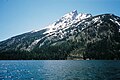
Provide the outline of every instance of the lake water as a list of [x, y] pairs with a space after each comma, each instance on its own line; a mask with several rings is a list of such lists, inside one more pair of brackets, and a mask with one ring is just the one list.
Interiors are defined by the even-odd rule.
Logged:
[[0, 80], [120, 80], [120, 61], [118, 60], [115, 61], [111, 60], [78, 60], [79, 61], [75, 60], [13, 60], [9, 61], [1, 60], [0, 63]]

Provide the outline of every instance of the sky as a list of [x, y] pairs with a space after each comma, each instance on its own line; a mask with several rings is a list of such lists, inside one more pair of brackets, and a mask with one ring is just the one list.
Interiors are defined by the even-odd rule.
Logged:
[[109, 13], [116, 14], [114, 15], [120, 16], [120, 0], [0, 0], [0, 41], [2, 41], [14, 36], [24, 33], [34, 30], [42, 29], [43, 28], [57, 20], [67, 13], [72, 12], [70, 11], [77, 10], [78, 12], [79, 13], [89, 13], [93, 15], [93, 16], [95, 15]]

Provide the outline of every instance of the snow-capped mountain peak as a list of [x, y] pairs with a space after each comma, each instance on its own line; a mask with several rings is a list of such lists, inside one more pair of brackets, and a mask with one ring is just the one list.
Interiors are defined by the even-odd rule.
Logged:
[[74, 20], [77, 15], [78, 15], [77, 10], [75, 10], [71, 12], [66, 14], [61, 18], [66, 20], [70, 19], [68, 20]]
[[80, 21], [87, 18], [92, 17], [92, 15], [90, 14], [86, 14], [82, 13], [78, 14], [77, 10], [75, 10], [71, 12], [66, 14], [65, 15], [61, 17], [62, 18], [58, 20], [52, 24], [48, 26], [47, 27], [47, 31], [43, 34], [50, 33], [56, 31], [60, 29], [67, 28], [71, 25], [78, 22], [79, 21]]

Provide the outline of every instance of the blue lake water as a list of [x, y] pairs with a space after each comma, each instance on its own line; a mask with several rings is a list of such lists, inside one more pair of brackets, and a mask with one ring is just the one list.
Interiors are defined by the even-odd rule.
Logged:
[[78, 60], [79, 61], [75, 60], [9, 60], [11, 61], [5, 60], [1, 60], [0, 63], [0, 80], [120, 80], [120, 61], [118, 60], [115, 61], [111, 60]]

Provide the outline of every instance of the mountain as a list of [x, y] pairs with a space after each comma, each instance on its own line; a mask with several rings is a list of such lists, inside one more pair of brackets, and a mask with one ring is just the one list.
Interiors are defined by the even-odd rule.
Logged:
[[26, 33], [16, 36], [15, 36], [4, 41], [0, 42], [0, 59], [120, 59], [120, 17], [116, 16], [113, 14], [103, 14], [95, 16], [93, 16], [90, 14], [86, 14], [82, 13], [78, 14], [76, 10], [66, 14], [58, 20], [50, 25], [49, 25], [43, 29], [39, 30], [36, 30]]

